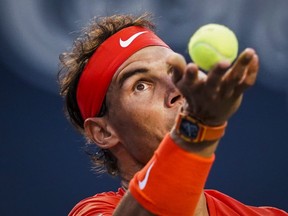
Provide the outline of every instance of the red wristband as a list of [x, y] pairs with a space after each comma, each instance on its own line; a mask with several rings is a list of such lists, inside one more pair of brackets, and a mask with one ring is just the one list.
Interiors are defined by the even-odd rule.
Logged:
[[147, 210], [157, 215], [192, 215], [195, 209], [205, 184], [206, 180], [215, 157], [214, 155], [210, 158], [204, 158], [194, 154], [188, 153], [175, 144], [170, 135], [166, 135], [152, 158], [145, 167], [134, 176], [129, 185], [129, 189], [133, 197]]

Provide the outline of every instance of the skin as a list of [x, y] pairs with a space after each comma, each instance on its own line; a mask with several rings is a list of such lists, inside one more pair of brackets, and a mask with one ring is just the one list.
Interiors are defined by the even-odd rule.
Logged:
[[[247, 49], [242, 52], [231, 68], [228, 62], [221, 62], [205, 76], [193, 63], [187, 64], [182, 56], [167, 48], [156, 46], [152, 46], [140, 50], [127, 59], [119, 68], [113, 78], [107, 94], [108, 114], [101, 118], [90, 118], [86, 120], [84, 125], [86, 133], [100, 148], [109, 149], [117, 157], [123, 186], [127, 188], [129, 182], [136, 172], [140, 170], [149, 160], [165, 135], [169, 132], [177, 145], [189, 152], [205, 157], [213, 155], [217, 147], [219, 140], [211, 142], [204, 142], [200, 145], [188, 143], [179, 138], [174, 129], [175, 119], [181, 108], [184, 112], [191, 113], [207, 125], [214, 126], [221, 125], [229, 119], [237, 110], [241, 103], [243, 92], [255, 83], [258, 71], [258, 57], [253, 49]], [[116, 209], [114, 215], [153, 215], [138, 204], [128, 191]], [[208, 215], [205, 198], [202, 193], [194, 215]]]

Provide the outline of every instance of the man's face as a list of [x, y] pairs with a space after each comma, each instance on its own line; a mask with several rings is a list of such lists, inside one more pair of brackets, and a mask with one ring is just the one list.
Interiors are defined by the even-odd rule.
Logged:
[[121, 142], [127, 151], [139, 162], [144, 164], [148, 161], [163, 138], [165, 134], [169, 132], [174, 124], [176, 115], [184, 101], [183, 98], [172, 82], [171, 77], [172, 69], [166, 62], [168, 56], [174, 53], [171, 50], [163, 47], [156, 46], [152, 46], [140, 50], [127, 59], [120, 67], [115, 74], [113, 78], [107, 94], [108, 117], [109, 121], [119, 137]]

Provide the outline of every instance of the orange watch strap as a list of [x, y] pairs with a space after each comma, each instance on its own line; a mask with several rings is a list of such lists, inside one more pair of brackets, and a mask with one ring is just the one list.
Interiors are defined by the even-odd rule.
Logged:
[[[176, 126], [176, 131], [179, 136], [186, 141], [189, 142], [198, 143], [196, 142], [210, 141], [217, 140], [224, 136], [225, 132], [225, 128], [227, 127], [227, 121], [222, 125], [213, 127], [202, 124], [200, 121], [189, 115], [182, 113], [181, 112], [178, 116]], [[197, 126], [198, 129], [196, 137], [190, 137], [182, 133], [180, 128], [183, 120]]]

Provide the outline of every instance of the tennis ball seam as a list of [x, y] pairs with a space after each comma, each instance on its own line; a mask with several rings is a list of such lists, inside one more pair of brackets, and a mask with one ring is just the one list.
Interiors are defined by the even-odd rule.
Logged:
[[224, 59], [227, 60], [225, 59], [231, 60], [229, 59], [233, 58], [233, 54], [232, 56], [227, 56], [223, 55], [220, 51], [213, 46], [204, 42], [199, 42], [195, 43], [192, 47], [193, 50], [196, 46], [203, 45], [209, 48], [216, 53], [222, 58], [220, 59]]

